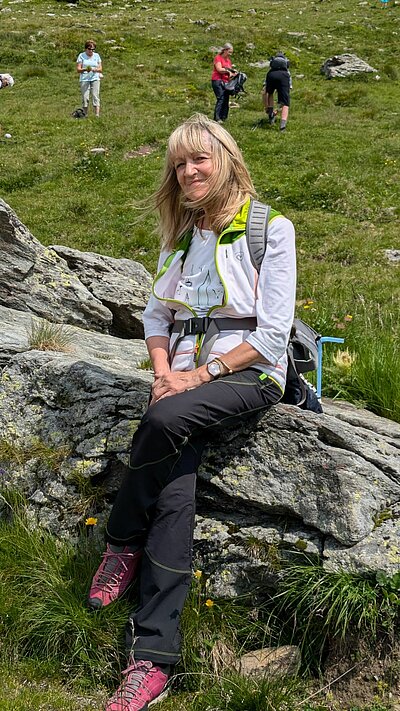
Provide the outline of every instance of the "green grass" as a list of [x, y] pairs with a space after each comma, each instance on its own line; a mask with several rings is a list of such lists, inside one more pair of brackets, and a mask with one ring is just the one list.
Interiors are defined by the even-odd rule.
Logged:
[[1, 711], [52, 711], [91, 711], [102, 708], [107, 697], [106, 691], [102, 690], [85, 691], [73, 690], [50, 676], [44, 682], [43, 674], [48, 674], [48, 670], [42, 668], [42, 676], [38, 675], [37, 668], [33, 669], [31, 665], [22, 665], [17, 673], [14, 665], [3, 664], [0, 682]]
[[42, 530], [30, 530], [28, 520], [14, 507], [12, 524], [3, 521], [1, 526], [0, 563], [2, 578], [0, 590], [0, 627], [4, 651], [8, 660], [29, 658], [41, 661], [60, 672], [71, 681], [75, 678], [87, 680], [94, 684], [117, 677], [121, 655], [120, 632], [127, 615], [127, 602], [115, 607], [110, 614], [93, 615], [85, 607], [84, 602], [93, 571], [98, 563], [99, 553], [91, 543], [91, 539], [84, 536], [77, 547], [59, 540]]
[[[345, 399], [365, 407], [379, 415], [400, 422], [400, 381], [397, 364], [400, 345], [400, 314], [397, 297], [393, 297], [387, 304], [387, 312], [382, 308], [379, 302], [367, 302], [361, 294], [356, 294], [355, 299], [355, 307], [350, 313], [318, 307], [315, 303], [310, 306], [300, 307], [302, 317], [314, 325], [318, 332], [345, 338], [345, 345], [336, 347], [328, 344], [324, 347], [323, 376], [324, 394]], [[344, 350], [348, 354], [347, 358], [340, 357]]]
[[[5, 2], [0, 33], [3, 65], [16, 77], [15, 88], [2, 92], [0, 125], [14, 137], [0, 144], [0, 193], [41, 241], [137, 259], [153, 272], [158, 249], [153, 217], [138, 225], [133, 200], [149, 195], [158, 180], [167, 136], [176, 124], [196, 110], [212, 114], [214, 99], [209, 83], [213, 47], [229, 37], [235, 46], [234, 61], [248, 73], [247, 94], [240, 99], [240, 108], [231, 110], [228, 126], [242, 148], [261, 198], [280, 208], [297, 226], [299, 261], [298, 299], [314, 298], [317, 321], [326, 310], [338, 315], [352, 313], [354, 320], [363, 319], [362, 297], [376, 321], [379, 312], [381, 323], [368, 335], [372, 352], [390, 327], [391, 309], [399, 300], [398, 268], [386, 262], [382, 250], [398, 246], [399, 212], [399, 103], [397, 34], [399, 27], [398, 9], [392, 2], [386, 10], [375, 0], [361, 6], [357, 0], [314, 3], [298, 0], [270, 3], [266, 9], [264, 0], [247, 1], [236, 7], [226, 0], [219, 3], [217, 29], [207, 32], [207, 24], [216, 21], [210, 0], [149, 2], [147, 6], [114, 2], [112, 8], [95, 1], [81, 3], [72, 9], [62, 2], [36, 0], [18, 7]], [[262, 116], [260, 91], [265, 72], [249, 64], [268, 57], [277, 47], [286, 51], [291, 60], [294, 85], [287, 135], [262, 127], [251, 130]], [[95, 35], [104, 65], [101, 120], [76, 121], [69, 116], [80, 100], [74, 61], [88, 33]], [[318, 72], [324, 59], [348, 47], [379, 70], [379, 82], [371, 75], [353, 79], [328, 81]], [[365, 402], [373, 409], [399, 420], [399, 412], [392, 402], [375, 403], [373, 398], [349, 390], [348, 396]], [[125, 154], [147, 143], [157, 147], [152, 154], [125, 160]], [[381, 381], [392, 373], [391, 364], [381, 360]], [[106, 155], [94, 156], [89, 150], [100, 145], [107, 149]], [[363, 375], [353, 380], [354, 389], [362, 389]], [[334, 380], [327, 391], [334, 394]]]
[[281, 579], [278, 591], [271, 602], [277, 620], [282, 620], [282, 638], [300, 645], [304, 664], [312, 668], [323, 668], [324, 656], [329, 645], [333, 640], [344, 640], [352, 636], [368, 640], [373, 644], [380, 638], [385, 638], [389, 646], [397, 640], [400, 627], [400, 574], [389, 578], [383, 574], [365, 576], [344, 571], [334, 572], [325, 571], [313, 562], [287, 566]]

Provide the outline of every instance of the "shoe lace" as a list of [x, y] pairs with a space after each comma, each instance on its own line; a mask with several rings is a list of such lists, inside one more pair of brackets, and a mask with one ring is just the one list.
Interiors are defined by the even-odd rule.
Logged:
[[151, 661], [140, 660], [128, 666], [122, 673], [125, 678], [117, 692], [118, 696], [129, 705], [131, 703], [135, 696], [139, 696], [143, 693], [141, 687], [145, 678], [153, 674], [157, 671], [153, 666]]
[[128, 569], [127, 563], [133, 558], [133, 553], [116, 553], [112, 551], [106, 551], [103, 555], [103, 563], [95, 576], [94, 584], [100, 585], [109, 590], [118, 583], [121, 577]]

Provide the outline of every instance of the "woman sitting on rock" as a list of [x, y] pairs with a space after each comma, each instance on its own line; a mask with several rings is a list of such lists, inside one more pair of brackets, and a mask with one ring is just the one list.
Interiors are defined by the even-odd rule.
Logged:
[[269, 225], [268, 244], [259, 274], [252, 264], [246, 237], [246, 221], [255, 190], [237, 144], [221, 125], [197, 113], [173, 131], [168, 143], [164, 173], [160, 187], [150, 200], [159, 214], [162, 249], [152, 295], [144, 313], [145, 338], [155, 374], [150, 404], [133, 438], [130, 465], [113, 507], [106, 530], [107, 548], [89, 591], [88, 605], [95, 610], [105, 607], [124, 594], [135, 578], [139, 578], [139, 604], [132, 617], [132, 647], [122, 683], [106, 706], [107, 711], [139, 711], [164, 693], [172, 670], [180, 655], [179, 621], [191, 581], [196, 475], [205, 442], [225, 428], [232, 428], [254, 414], [264, 412], [281, 399], [285, 383], [287, 363], [286, 350], [293, 318], [295, 298], [295, 255], [294, 230], [291, 222], [276, 212]]

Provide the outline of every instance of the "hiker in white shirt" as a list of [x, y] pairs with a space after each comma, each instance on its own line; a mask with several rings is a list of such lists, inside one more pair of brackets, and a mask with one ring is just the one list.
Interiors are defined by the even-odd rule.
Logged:
[[143, 316], [146, 342], [154, 372], [150, 404], [133, 437], [130, 463], [106, 526], [107, 547], [102, 562], [93, 579], [88, 598], [89, 608], [99, 610], [123, 595], [135, 579], [139, 578], [139, 603], [128, 624], [127, 645], [131, 652], [121, 685], [106, 705], [106, 711], [141, 711], [164, 694], [174, 664], [179, 660], [181, 643], [179, 621], [192, 576], [192, 553], [196, 476], [205, 442], [276, 404], [281, 399], [285, 385], [287, 361], [286, 351], [293, 319], [295, 300], [295, 243], [293, 224], [275, 211], [270, 217], [267, 248], [259, 272], [252, 262], [246, 237], [246, 224], [255, 190], [237, 143], [220, 124], [196, 113], [173, 132], [169, 139], [162, 183], [149, 201], [159, 214], [162, 249], [150, 299]]

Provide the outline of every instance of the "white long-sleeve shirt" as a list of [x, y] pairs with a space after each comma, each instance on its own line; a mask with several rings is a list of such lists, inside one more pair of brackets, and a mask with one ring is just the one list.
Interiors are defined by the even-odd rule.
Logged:
[[[293, 225], [289, 220], [281, 216], [274, 216], [269, 222], [267, 248], [258, 274], [252, 264], [245, 234], [245, 229], [249, 203], [247, 203], [228, 228], [215, 238], [213, 268], [223, 288], [223, 297], [209, 307], [208, 314], [214, 318], [229, 317], [238, 319], [238, 328], [231, 331], [221, 331], [207, 360], [221, 356], [244, 341], [252, 345], [269, 363], [261, 361], [253, 366], [273, 377], [283, 389], [286, 377], [287, 359], [286, 350], [294, 315], [296, 280], [295, 237]], [[192, 305], [177, 297], [177, 290], [182, 282], [182, 266], [190, 257], [191, 244], [186, 252], [180, 244], [175, 252], [162, 252], [159, 259], [158, 272], [153, 285], [153, 292], [143, 315], [146, 339], [152, 336], [169, 336], [171, 324], [176, 320], [181, 320], [200, 315]], [[197, 336], [189, 335], [180, 340], [171, 365], [172, 370], [190, 370], [196, 367], [196, 356], [203, 340]], [[255, 317], [257, 321], [257, 329], [251, 332], [240, 327], [240, 318]], [[210, 252], [205, 250], [205, 265], [210, 259]]]

